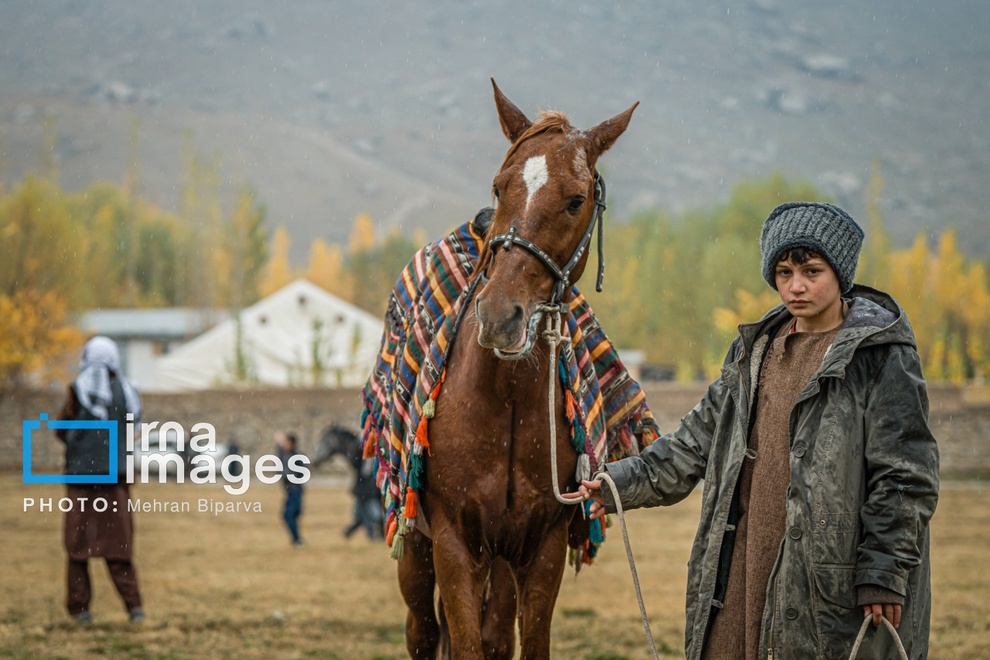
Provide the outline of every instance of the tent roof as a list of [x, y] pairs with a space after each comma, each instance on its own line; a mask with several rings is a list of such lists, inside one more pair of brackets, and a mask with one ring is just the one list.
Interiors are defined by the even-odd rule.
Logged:
[[363, 384], [373, 367], [380, 345], [383, 328], [381, 320], [304, 279], [298, 279], [158, 360], [156, 384], [160, 391], [194, 390], [237, 385], [301, 386], [306, 385], [357, 386]]

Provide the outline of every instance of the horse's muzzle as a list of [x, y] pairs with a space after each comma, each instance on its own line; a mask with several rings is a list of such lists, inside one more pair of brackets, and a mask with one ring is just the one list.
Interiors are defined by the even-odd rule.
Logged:
[[478, 324], [478, 342], [482, 347], [494, 350], [499, 359], [518, 359], [528, 356], [532, 349], [540, 316], [538, 312], [531, 314], [527, 320], [523, 305], [513, 303], [494, 311], [490, 305], [480, 298], [475, 300], [475, 311]]

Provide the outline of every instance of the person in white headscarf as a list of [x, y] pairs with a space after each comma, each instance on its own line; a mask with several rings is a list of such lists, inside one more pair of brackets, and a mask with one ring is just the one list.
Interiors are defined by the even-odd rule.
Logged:
[[115, 342], [110, 338], [103, 336], [95, 336], [86, 343], [80, 362], [80, 372], [73, 384], [79, 403], [95, 417], [104, 420], [108, 418], [108, 407], [112, 401], [111, 373], [119, 380], [125, 398], [126, 412], [133, 414], [135, 418], [140, 418], [141, 402], [139, 394], [127, 379], [121, 374], [119, 350]]
[[[74, 504], [65, 517], [64, 541], [68, 557], [66, 606], [72, 618], [83, 625], [92, 622], [89, 606], [92, 595], [87, 561], [91, 557], [102, 557], [106, 560], [110, 575], [132, 622], [139, 623], [145, 619], [135, 566], [132, 561], [133, 545], [133, 527], [129, 506], [129, 487], [125, 474], [124, 451], [125, 426], [129, 414], [133, 416], [131, 422], [137, 424], [141, 413], [141, 396], [121, 372], [119, 352], [115, 341], [103, 336], [95, 336], [86, 343], [81, 359], [79, 375], [69, 387], [67, 398], [59, 417], [63, 420], [105, 420], [117, 422], [119, 443], [117, 484], [67, 484], [67, 496]], [[104, 431], [58, 430], [57, 435], [66, 445], [66, 474], [83, 475], [107, 475], [110, 471], [108, 434]], [[99, 500], [107, 503], [104, 511], [97, 511], [94, 505]]]

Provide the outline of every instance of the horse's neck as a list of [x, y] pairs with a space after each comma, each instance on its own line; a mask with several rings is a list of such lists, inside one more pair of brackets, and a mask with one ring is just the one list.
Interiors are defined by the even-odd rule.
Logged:
[[499, 401], [521, 401], [530, 402], [546, 400], [550, 370], [550, 359], [549, 350], [543, 345], [534, 348], [534, 355], [517, 361], [499, 359], [492, 350], [481, 347], [473, 334], [466, 333], [459, 338], [460, 345], [456, 346], [450, 368], [462, 370], [471, 375], [468, 381], [479, 395]]

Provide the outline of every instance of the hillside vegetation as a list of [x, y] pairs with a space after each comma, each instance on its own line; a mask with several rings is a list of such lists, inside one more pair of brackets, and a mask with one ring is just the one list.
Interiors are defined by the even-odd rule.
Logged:
[[[234, 206], [226, 209], [220, 204], [217, 179], [208, 165], [193, 159], [189, 164], [182, 216], [164, 212], [127, 189], [100, 183], [77, 193], [63, 193], [51, 179], [31, 178], [0, 197], [0, 232], [12, 255], [0, 267], [0, 387], [18, 386], [25, 374], [47, 365], [83, 339], [72, 327], [72, 314], [88, 308], [179, 306], [239, 310], [301, 276], [377, 315], [382, 314], [398, 274], [425, 240], [421, 233], [412, 240], [395, 231], [380, 235], [371, 216], [360, 214], [351, 222], [346, 245], [314, 238], [302, 263], [291, 259], [292, 236], [284, 226], [268, 231], [264, 211], [249, 189], [243, 189]], [[738, 184], [726, 204], [676, 214], [659, 210], [637, 214], [627, 224], [605, 223], [605, 290], [598, 295], [590, 282], [582, 286], [613, 342], [621, 348], [643, 350], [648, 363], [669, 368], [680, 380], [713, 379], [739, 323], [755, 320], [780, 300], [760, 275], [759, 233], [764, 218], [781, 201], [826, 198], [811, 184], [778, 176]], [[883, 178], [878, 168], [871, 179], [863, 224], [868, 231], [857, 281], [889, 291], [904, 307], [915, 331], [927, 378], [960, 382], [984, 378], [990, 371], [990, 281], [987, 261], [965, 257], [952, 227], [933, 238], [920, 233], [909, 248], [891, 245], [878, 203], [883, 193]]]

